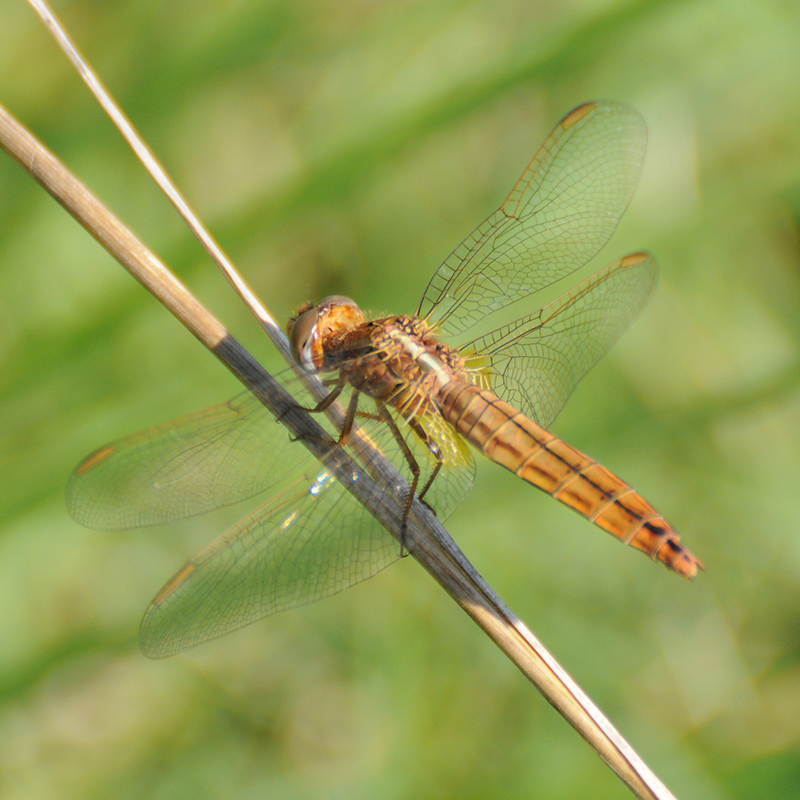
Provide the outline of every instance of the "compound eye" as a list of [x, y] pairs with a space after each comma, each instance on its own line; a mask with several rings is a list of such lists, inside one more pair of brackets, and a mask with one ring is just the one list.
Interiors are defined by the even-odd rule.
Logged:
[[349, 307], [359, 312], [359, 308], [354, 300], [346, 296], [340, 295], [334, 295], [323, 298], [316, 307], [322, 311], [326, 311], [336, 307]]
[[298, 363], [308, 372], [317, 372], [316, 360], [321, 354], [318, 328], [319, 314], [316, 308], [312, 307], [302, 313], [296, 318], [291, 326], [289, 334], [294, 356]]

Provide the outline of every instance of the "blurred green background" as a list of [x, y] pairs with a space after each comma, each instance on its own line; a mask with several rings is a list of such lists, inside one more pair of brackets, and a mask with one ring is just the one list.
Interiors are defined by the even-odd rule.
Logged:
[[[81, 47], [254, 287], [283, 320], [299, 303], [334, 291], [353, 295], [372, 311], [412, 311], [434, 267], [503, 199], [549, 130], [572, 107], [591, 98], [622, 100], [642, 111], [651, 139], [639, 190], [615, 238], [588, 271], [637, 248], [654, 250], [663, 269], [658, 293], [640, 320], [577, 390], [553, 430], [628, 480], [667, 516], [709, 568], [693, 585], [670, 574], [484, 460], [475, 488], [447, 526], [480, 570], [547, 644], [679, 798], [794, 798], [800, 795], [800, 354], [800, 3], [764, 1], [377, 2], [370, 0], [217, 3], [83, 0], [57, 6]], [[275, 617], [166, 662], [147, 661], [134, 643], [140, 614], [164, 580], [244, 509], [229, 510], [167, 528], [108, 535], [82, 529], [66, 515], [62, 492], [71, 468], [90, 450], [120, 435], [228, 398], [240, 390], [234, 380], [5, 155], [0, 163], [0, 790], [3, 798], [625, 798], [629, 792], [410, 558], [333, 599]], [[142, 236], [259, 357], [276, 366], [270, 346], [128, 151], [23, 0], [0, 0], [0, 98]]]

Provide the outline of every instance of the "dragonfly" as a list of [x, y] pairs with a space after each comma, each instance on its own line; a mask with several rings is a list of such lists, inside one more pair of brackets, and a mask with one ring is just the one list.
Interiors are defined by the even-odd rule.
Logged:
[[[332, 447], [347, 447], [356, 462], [367, 460], [369, 449], [354, 447], [355, 434], [389, 459], [409, 480], [387, 490], [404, 492], [407, 507], [415, 494], [446, 520], [472, 486], [475, 468], [473, 448], [571, 508], [602, 529], [691, 580], [704, 565], [683, 545], [671, 525], [625, 481], [547, 430], [582, 377], [602, 357], [647, 303], [657, 283], [657, 263], [651, 254], [637, 251], [616, 261], [537, 310], [455, 346], [450, 337], [464, 338], [490, 316], [564, 278], [592, 259], [611, 237], [633, 194], [644, 159], [647, 135], [642, 117], [626, 104], [591, 102], [572, 110], [553, 130], [499, 209], [475, 229], [441, 264], [429, 282], [416, 313], [368, 320], [352, 299], [336, 295], [301, 307], [287, 326], [299, 370], [324, 376], [330, 394], [320, 403], [306, 400], [319, 413], [336, 401], [347, 409], [341, 430], [333, 430]], [[294, 441], [256, 397], [246, 392], [226, 403], [148, 429], [97, 449], [74, 470], [67, 488], [67, 509], [78, 522], [97, 529], [116, 530], [163, 524], [239, 502], [272, 488], [276, 493], [186, 563], [154, 597], [141, 623], [139, 643], [146, 656], [167, 657], [274, 613], [324, 598], [370, 577], [403, 555], [401, 545], [306, 448]], [[284, 378], [292, 395], [303, 398], [303, 382], [291, 369]]]

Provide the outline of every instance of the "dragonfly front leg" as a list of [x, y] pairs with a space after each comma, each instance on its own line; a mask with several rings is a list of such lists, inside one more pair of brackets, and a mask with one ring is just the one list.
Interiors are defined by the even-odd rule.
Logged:
[[[312, 414], [323, 413], [338, 399], [347, 383], [346, 379], [341, 373], [335, 381], [326, 382], [326, 387], [333, 386], [327, 395], [313, 407], [307, 407], [296, 403], [292, 408]], [[347, 413], [338, 439], [336, 444], [345, 445], [352, 429], [354, 419], [357, 409], [359, 392], [355, 391], [350, 400]], [[276, 421], [280, 422], [289, 410], [276, 417]], [[296, 437], [289, 437], [293, 441], [297, 441]]]
[[[359, 391], [354, 391], [350, 399], [345, 417], [336, 444], [343, 447], [348, 443], [358, 411]], [[341, 393], [341, 387], [332, 391], [317, 407], [310, 409], [303, 409], [309, 413], [319, 413], [324, 412]]]
[[[347, 383], [346, 377], [341, 374], [335, 380], [323, 382], [326, 388], [332, 386], [328, 394], [314, 406], [308, 407], [299, 404], [295, 404], [295, 408], [310, 413], [321, 413], [327, 410], [337, 399], [343, 390]], [[286, 411], [278, 420], [285, 416]]]

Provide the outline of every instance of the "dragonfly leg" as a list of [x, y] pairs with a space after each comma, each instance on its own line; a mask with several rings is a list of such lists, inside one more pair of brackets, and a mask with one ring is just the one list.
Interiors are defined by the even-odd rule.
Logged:
[[[357, 415], [359, 392], [354, 391], [348, 404], [348, 407], [341, 431], [335, 444], [343, 447], [347, 445], [353, 427], [354, 421]], [[342, 390], [340, 389], [334, 393], [333, 390], [323, 402], [325, 404], [324, 408], [304, 409], [309, 413], [319, 413], [327, 408], [332, 403], [331, 396], [334, 400]], [[318, 438], [318, 440], [326, 443], [331, 440]], [[295, 441], [300, 437], [290, 437], [290, 440]]]
[[345, 420], [337, 443], [342, 446], [346, 445], [349, 439], [358, 410], [359, 391], [354, 390], [349, 402]]
[[394, 420], [389, 410], [384, 406], [378, 406], [378, 413], [381, 419], [387, 424], [403, 453], [412, 475], [412, 480], [401, 523], [401, 557], [406, 556], [405, 538], [406, 524], [419, 481], [421, 469], [408, 444]]
[[416, 420], [412, 419], [409, 422], [411, 428], [433, 455], [436, 460], [436, 464], [432, 472], [418, 496], [421, 501], [435, 514], [435, 510], [424, 499], [426, 494], [433, 484], [439, 473], [443, 464], [443, 457], [438, 444], [430, 438], [422, 426]]
[[[315, 407], [307, 407], [297, 404], [293, 407], [311, 414], [322, 413], [327, 410], [340, 395], [346, 384], [346, 380], [342, 375], [334, 382], [326, 382], [326, 386], [332, 385], [333, 387], [325, 398], [323, 398]], [[355, 392], [351, 398], [343, 428], [338, 440], [337, 444], [346, 444], [347, 439], [352, 428], [353, 420], [357, 407], [357, 402], [358, 392]], [[289, 410], [276, 417], [276, 421], [280, 422]], [[290, 441], [297, 441], [297, 438], [290, 436]]]
[[[325, 382], [325, 387], [332, 386], [328, 394], [313, 407], [307, 407], [296, 403], [292, 408], [309, 413], [321, 413], [327, 410], [339, 396], [343, 390], [346, 384], [346, 379], [341, 375], [333, 382]], [[289, 411], [289, 409], [278, 416], [275, 420], [280, 422]]]
[[304, 409], [310, 413], [320, 413], [326, 411], [340, 395], [346, 384], [346, 379], [341, 375], [327, 396], [320, 401], [314, 408]]
[[362, 411], [358, 411], [356, 415], [356, 419], [361, 419], [377, 421], [383, 421], [383, 417], [378, 414], [372, 414], [368, 412]]

